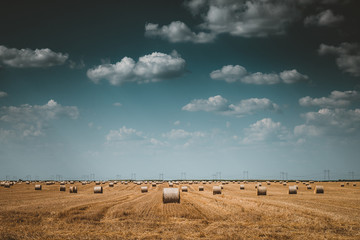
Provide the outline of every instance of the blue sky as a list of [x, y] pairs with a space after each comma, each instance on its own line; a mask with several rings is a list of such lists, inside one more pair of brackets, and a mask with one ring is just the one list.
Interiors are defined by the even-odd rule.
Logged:
[[355, 177], [359, 178], [360, 102], [359, 84], [360, 70], [360, 37], [358, 27], [357, 1], [324, 0], [315, 2], [304, 0], [291, 1], [265, 0], [240, 1], [226, 0], [193, 0], [188, 1], [108, 1], [102, 4], [89, 1], [73, 3], [32, 1], [4, 2], [0, 14], [2, 32], [0, 39], [0, 178], [25, 178], [29, 175], [44, 179], [53, 178], [60, 174], [64, 178], [82, 178], [94, 173], [97, 178], [130, 178], [135, 172], [137, 178], [158, 178], [161, 172], [168, 179], [179, 179], [185, 171], [187, 178], [211, 178], [220, 172], [223, 179], [244, 178], [243, 172], [247, 171], [250, 178], [280, 178], [280, 172], [287, 172], [289, 179], [323, 178], [325, 170], [329, 170], [332, 179]]

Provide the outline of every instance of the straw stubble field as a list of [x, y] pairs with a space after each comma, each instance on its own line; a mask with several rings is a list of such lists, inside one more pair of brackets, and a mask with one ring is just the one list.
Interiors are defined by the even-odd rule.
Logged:
[[[305, 185], [299, 184], [298, 194], [288, 195], [288, 186], [283, 186], [278, 183], [273, 183], [267, 187], [267, 196], [257, 196], [254, 182], [245, 185], [245, 190], [240, 190], [240, 185], [235, 183], [225, 185], [221, 195], [212, 195], [212, 187], [216, 184], [204, 184], [204, 191], [198, 191], [199, 184], [188, 185], [188, 192], [181, 192], [181, 203], [162, 204], [162, 189], [168, 186], [167, 182], [154, 187], [147, 183], [148, 193], [141, 193], [139, 185], [131, 184], [126, 185], [118, 184], [111, 188], [105, 183], [103, 194], [93, 194], [94, 183], [86, 185], [75, 183], [78, 189], [78, 194], [69, 194], [70, 183], [66, 185], [66, 192], [59, 192], [59, 184], [51, 185], [43, 185], [42, 191], [34, 191], [34, 183], [28, 184], [16, 184], [10, 188], [0, 188], [0, 239], [360, 239], [360, 188], [351, 186], [341, 187], [339, 183], [319, 183], [325, 187], [325, 194], [314, 194], [312, 190], [307, 190]], [[181, 184], [173, 187], [181, 188]]]

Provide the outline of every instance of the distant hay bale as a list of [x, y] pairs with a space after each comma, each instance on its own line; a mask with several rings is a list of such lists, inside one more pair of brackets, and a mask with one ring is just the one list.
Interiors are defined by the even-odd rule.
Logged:
[[42, 190], [42, 185], [38, 184], [36, 185], [35, 186], [35, 190]]
[[182, 186], [181, 189], [182, 192], [188, 192], [188, 187], [186, 186]]
[[258, 186], [262, 186], [262, 183], [258, 183]]
[[87, 184], [84, 180], [82, 183], [82, 185], [86, 185]]
[[30, 184], [30, 182], [28, 181], [26, 181], [26, 184]]
[[314, 181], [311, 181], [308, 183], [313, 184], [314, 184]]
[[257, 195], [267, 195], [267, 188], [265, 187], [258, 187], [257, 190]]
[[198, 189], [200, 191], [204, 191], [204, 187], [203, 186], [199, 186]]
[[217, 194], [221, 194], [222, 189], [221, 186], [213, 186], [213, 195]]
[[315, 188], [314, 193], [317, 194], [323, 194], [324, 192], [324, 187], [319, 185], [315, 186]]
[[163, 203], [180, 203], [180, 193], [178, 188], [164, 188], [163, 191]]
[[344, 187], [346, 185], [342, 184], [341, 183], [340, 187]]
[[267, 185], [271, 185], [271, 181], [270, 183], [268, 180]]
[[245, 190], [245, 185], [241, 184], [240, 186], [240, 190]]
[[173, 187], [173, 183], [171, 182], [167, 185], [169, 185], [169, 187]]
[[5, 188], [10, 188], [11, 184], [8, 182], [7, 181], [4, 185]]
[[137, 185], [141, 185], [142, 184], [139, 180], [137, 183]]
[[66, 189], [65, 185], [60, 185], [60, 191], [66, 191]]
[[126, 185], [129, 183], [126, 181], [123, 183]]
[[61, 184], [59, 185], [65, 185], [65, 182], [63, 181], [59, 183]]
[[358, 185], [355, 183], [353, 183], [353, 186], [356, 187]]
[[346, 185], [349, 185], [351, 183], [347, 182]]
[[114, 183], [113, 182], [109, 182], [109, 187], [114, 187]]
[[254, 187], [255, 187], [256, 190], [258, 187], [257, 183]]
[[146, 186], [142, 186], [141, 189], [142, 194], [143, 193], [148, 192], [148, 187]]
[[94, 193], [103, 193], [103, 190], [102, 186], [95, 186], [94, 189]]
[[307, 185], [307, 189], [310, 190], [312, 189], [311, 185]]
[[74, 181], [70, 181], [70, 184], [74, 184]]
[[156, 183], [152, 183], [152, 187], [156, 187], [158, 185]]
[[285, 182], [284, 181], [283, 186], [287, 186], [287, 183]]
[[222, 190], [224, 187], [224, 185], [219, 185]]
[[96, 181], [95, 183], [96, 185], [100, 185], [100, 181]]
[[298, 191], [298, 185], [294, 185], [296, 188]]
[[70, 186], [69, 191], [71, 193], [77, 193], [77, 187], [75, 186]]
[[297, 194], [297, 186], [289, 186], [289, 194]]

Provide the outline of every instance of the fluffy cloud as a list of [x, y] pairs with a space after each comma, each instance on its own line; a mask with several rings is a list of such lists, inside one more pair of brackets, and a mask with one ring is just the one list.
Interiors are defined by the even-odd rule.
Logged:
[[165, 25], [160, 28], [158, 24], [148, 23], [145, 26], [145, 36], [150, 37], [159, 37], [170, 42], [176, 43], [179, 42], [208, 43], [214, 41], [215, 35], [211, 33], [200, 32], [196, 33], [192, 32], [188, 26], [184, 23], [179, 21], [173, 21], [169, 25]]
[[299, 105], [307, 107], [311, 106], [327, 108], [337, 108], [346, 107], [350, 105], [354, 102], [360, 100], [360, 95], [357, 91], [351, 90], [353, 91], [332, 91], [330, 95], [327, 97], [316, 98], [312, 98], [308, 96], [299, 99]]
[[215, 34], [228, 33], [233, 36], [252, 37], [264, 37], [275, 34], [283, 34], [287, 26], [299, 16], [295, 1], [282, 1], [274, 0], [268, 1], [260, 0], [246, 1], [224, 0], [220, 1], [216, 0], [203, 1], [197, 0], [188, 1], [186, 5], [193, 14], [198, 14], [203, 17], [202, 28], [209, 30]]
[[6, 92], [0, 91], [0, 98], [8, 96], [8, 94]]
[[50, 121], [55, 119], [64, 118], [77, 119], [79, 114], [78, 110], [76, 106], [63, 106], [59, 104], [53, 100], [49, 100], [47, 104], [43, 105], [33, 105], [25, 104], [18, 106], [5, 106], [1, 107], [0, 112], [0, 120], [19, 132], [21, 136], [37, 136], [44, 135], [43, 131]]
[[336, 63], [339, 68], [344, 71], [354, 76], [360, 76], [360, 48], [359, 44], [355, 43], [348, 43], [344, 42], [346, 43], [342, 43], [337, 47], [324, 44], [321, 44], [318, 50], [319, 55], [324, 55], [331, 54], [336, 55]]
[[200, 111], [213, 112], [218, 113], [224, 115], [231, 115], [241, 117], [246, 115], [253, 114], [257, 112], [266, 110], [271, 111], [279, 111], [280, 109], [278, 105], [274, 103], [270, 100], [266, 98], [258, 99], [260, 98], [253, 98], [242, 100], [237, 104], [232, 104], [228, 103], [228, 100], [219, 95], [212, 97], [207, 98], [209, 99], [195, 99], [183, 107], [182, 110], [189, 111]]
[[127, 128], [125, 125], [117, 130], [110, 130], [108, 134], [106, 136], [106, 144], [108, 145], [127, 144], [134, 144], [134, 146], [141, 145], [146, 145], [161, 146], [166, 145], [166, 142], [163, 142], [158, 140], [154, 138], [149, 137], [142, 133], [142, 132], [132, 128]]
[[269, 141], [267, 140], [276, 141], [283, 141], [288, 139], [290, 135], [289, 131], [279, 122], [275, 122], [271, 119], [269, 118], [265, 118], [263, 119], [258, 121], [250, 125], [249, 128], [245, 129], [245, 136], [242, 140], [241, 142], [245, 144], [260, 142]]
[[327, 135], [339, 136], [351, 134], [358, 132], [360, 128], [360, 109], [348, 110], [343, 108], [339, 109], [338, 108], [334, 109], [323, 108], [316, 112], [309, 112], [302, 115], [306, 122], [306, 124], [295, 127], [295, 133], [299, 135], [301, 134], [310, 136]]
[[113, 106], [117, 107], [121, 107], [123, 105], [119, 102], [115, 102], [114, 104], [113, 102]]
[[263, 73], [259, 72], [255, 73], [250, 73], [243, 67], [239, 65], [227, 65], [218, 70], [216, 70], [210, 73], [210, 78], [217, 80], [223, 80], [229, 83], [240, 82], [249, 84], [264, 85], [268, 85], [277, 84], [281, 82], [288, 84], [296, 83], [297, 82], [307, 80], [309, 77], [300, 73], [295, 69], [291, 70], [285, 70], [279, 74], [273, 73]]
[[226, 99], [219, 95], [211, 97], [207, 99], [195, 99], [183, 107], [182, 106], [182, 110], [194, 112], [195, 111], [217, 112], [227, 111], [228, 109], [228, 104]]
[[183, 139], [197, 137], [197, 138], [206, 136], [205, 135], [205, 133], [197, 131], [193, 132], [189, 132], [182, 129], [172, 129], [171, 131], [163, 134], [162, 136], [166, 138], [174, 140], [179, 139]]
[[132, 58], [124, 57], [121, 61], [114, 64], [103, 64], [88, 70], [86, 75], [95, 83], [99, 83], [103, 79], [107, 80], [112, 85], [121, 85], [127, 82], [147, 83], [160, 81], [165, 79], [169, 79], [181, 76], [185, 71], [185, 61], [175, 51], [170, 55], [158, 52], [143, 56], [136, 62]]
[[54, 52], [48, 48], [42, 49], [34, 49], [36, 50], [28, 49], [23, 49], [7, 48], [6, 46], [0, 45], [0, 64], [12, 67], [20, 68], [35, 67], [49, 67], [64, 64], [68, 58], [68, 54], [58, 53]]
[[316, 15], [309, 16], [305, 18], [304, 23], [306, 25], [325, 26], [335, 26], [337, 25], [344, 20], [344, 17], [340, 15], [334, 15], [332, 11], [328, 9], [328, 10], [323, 11]]
[[108, 142], [120, 142], [124, 141], [143, 140], [144, 138], [143, 133], [132, 128], [127, 128], [124, 126], [118, 130], [110, 130], [110, 131], [106, 136], [107, 143]]

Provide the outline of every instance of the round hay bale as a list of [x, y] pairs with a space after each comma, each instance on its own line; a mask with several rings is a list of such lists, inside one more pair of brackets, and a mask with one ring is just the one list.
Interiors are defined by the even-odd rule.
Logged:
[[75, 186], [71, 186], [69, 189], [70, 193], [77, 193], [77, 187]]
[[340, 187], [344, 187], [346, 185], [342, 184], [341, 183]]
[[109, 187], [114, 187], [114, 183], [113, 182], [109, 182]]
[[64, 191], [65, 193], [66, 189], [66, 186], [64, 185], [60, 185], [60, 191]]
[[60, 185], [65, 185], [65, 182], [61, 181], [63, 182], [60, 182]]
[[307, 185], [307, 189], [310, 190], [312, 189], [311, 185]]
[[217, 194], [221, 194], [222, 190], [221, 186], [213, 186], [213, 195]]
[[318, 184], [315, 188], [314, 193], [317, 194], [323, 194], [324, 192], [324, 187], [319, 185]]
[[289, 194], [297, 194], [297, 186], [289, 186]]
[[180, 203], [180, 193], [178, 188], [164, 188], [163, 191], [163, 203]]
[[241, 184], [240, 186], [240, 190], [245, 190], [245, 185]]
[[156, 187], [158, 185], [156, 183], [152, 183], [152, 187]]
[[182, 192], [188, 192], [188, 187], [186, 186], [182, 186], [181, 189]]
[[170, 182], [169, 185], [169, 187], [173, 187], [173, 183]]
[[355, 183], [353, 183], [353, 186], [356, 187], [358, 185]]
[[70, 181], [70, 184], [74, 184], [74, 181]]
[[35, 190], [42, 190], [42, 185], [38, 184], [36, 185], [35, 186]]
[[26, 181], [26, 184], [30, 184], [30, 182], [28, 181]]
[[257, 190], [257, 195], [267, 195], [267, 188], [265, 187], [258, 187]]
[[283, 186], [287, 186], [287, 183], [285, 182], [284, 181]]
[[202, 186], [200, 186], [198, 187], [199, 191], [204, 191], [204, 187]]
[[267, 182], [267, 185], [271, 185], [271, 182]]
[[87, 184], [84, 180], [82, 183], [82, 185], [86, 185]]
[[148, 187], [146, 186], [142, 186], [141, 189], [141, 193], [145, 193], [148, 192]]
[[346, 185], [349, 185], [351, 183], [347, 182]]
[[102, 186], [95, 186], [94, 189], [94, 193], [103, 193], [103, 190]]
[[96, 185], [100, 185], [100, 181], [96, 181], [95, 183]]
[[5, 188], [10, 188], [11, 184], [8, 182], [7, 181], [4, 185]]
[[223, 185], [219, 185], [222, 190], [224, 187]]

